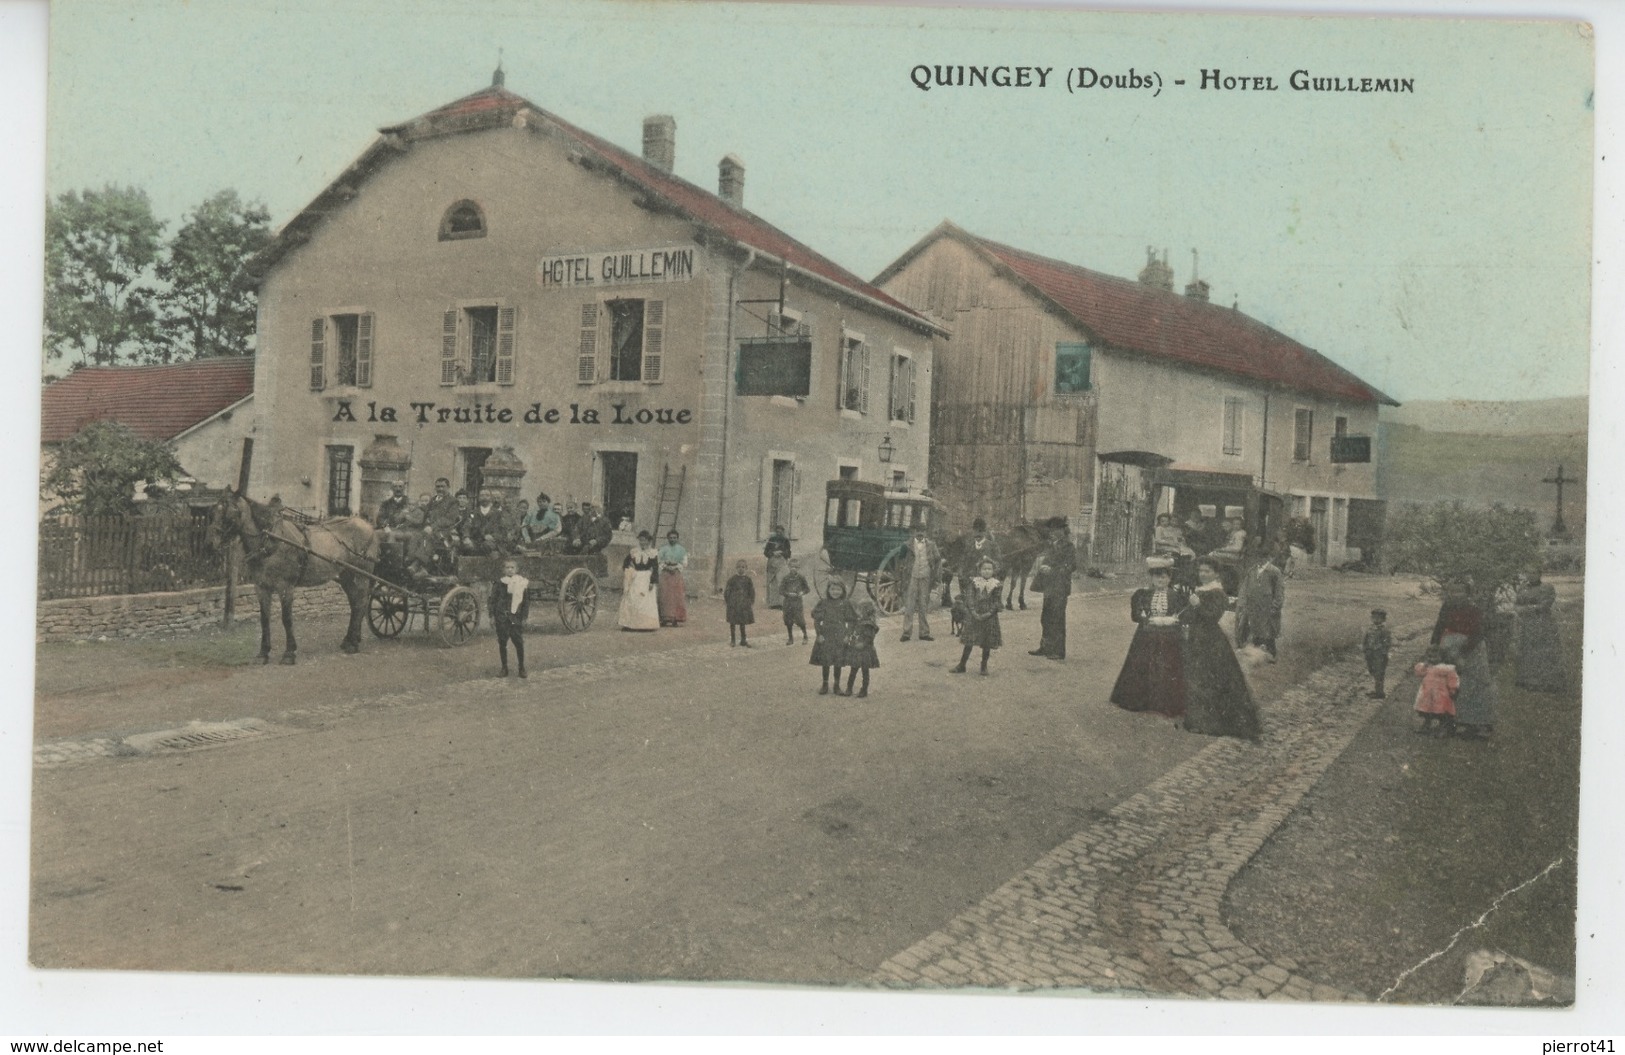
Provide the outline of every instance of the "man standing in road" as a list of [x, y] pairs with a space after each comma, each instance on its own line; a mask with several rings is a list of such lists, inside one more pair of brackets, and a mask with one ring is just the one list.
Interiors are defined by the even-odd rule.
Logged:
[[903, 592], [903, 630], [901, 641], [906, 642], [911, 639], [916, 612], [922, 641], [932, 641], [927, 614], [932, 602], [935, 584], [941, 569], [941, 556], [936, 543], [927, 537], [925, 524], [921, 523], [914, 526], [911, 539], [905, 544], [904, 556], [898, 570], [900, 578], [899, 586]]
[[1066, 653], [1066, 611], [1076, 564], [1076, 554], [1065, 517], [1055, 517], [1049, 523], [1052, 537], [1034, 569], [1034, 576], [1041, 583], [1044, 599], [1040, 617], [1042, 634], [1039, 647], [1028, 654], [1064, 661]]
[[1274, 548], [1266, 549], [1262, 562], [1244, 576], [1240, 588], [1236, 611], [1235, 636], [1237, 649], [1251, 645], [1260, 646], [1268, 655], [1270, 663], [1277, 659], [1277, 640], [1280, 631], [1285, 592], [1284, 577], [1278, 565]]

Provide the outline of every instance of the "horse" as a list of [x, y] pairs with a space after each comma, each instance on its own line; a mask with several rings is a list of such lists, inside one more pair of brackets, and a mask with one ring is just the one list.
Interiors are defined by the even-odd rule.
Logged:
[[[1021, 521], [994, 538], [1001, 552], [1000, 574], [1004, 576], [1007, 586], [1004, 608], [1011, 609], [1019, 602], [1020, 610], [1026, 610], [1025, 589], [1033, 564], [1047, 545], [1048, 536], [1043, 526]], [[968, 534], [952, 539], [943, 545], [944, 571], [943, 605], [951, 605], [951, 583], [962, 575], [962, 565], [970, 550], [973, 536]]]
[[218, 547], [240, 539], [245, 551], [247, 572], [258, 593], [261, 633], [260, 663], [269, 664], [271, 603], [274, 596], [279, 599], [286, 642], [281, 664], [294, 665], [297, 649], [292, 626], [293, 587], [318, 585], [337, 578], [351, 606], [348, 630], [341, 644], [342, 651], [353, 654], [359, 651], [362, 624], [370, 601], [372, 580], [368, 577], [380, 554], [373, 526], [361, 517], [336, 517], [305, 525], [284, 516], [276, 498], [264, 505], [228, 488], [210, 512], [209, 538]]

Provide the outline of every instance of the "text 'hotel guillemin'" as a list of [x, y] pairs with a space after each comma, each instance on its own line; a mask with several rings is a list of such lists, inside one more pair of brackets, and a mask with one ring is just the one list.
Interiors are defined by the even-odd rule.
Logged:
[[616, 524], [681, 531], [698, 571], [754, 556], [776, 523], [813, 550], [823, 519], [823, 481], [846, 476], [899, 488], [923, 488], [928, 474], [932, 356], [947, 331], [744, 209], [744, 165], [731, 155], [720, 160], [718, 194], [674, 175], [675, 120], [647, 118], [639, 158], [505, 90], [500, 70], [488, 88], [382, 132], [360, 157], [284, 227], [254, 265], [260, 280], [257, 439], [248, 476], [252, 492], [319, 513], [370, 512], [398, 479], [420, 495], [440, 476], [467, 490], [600, 504]]

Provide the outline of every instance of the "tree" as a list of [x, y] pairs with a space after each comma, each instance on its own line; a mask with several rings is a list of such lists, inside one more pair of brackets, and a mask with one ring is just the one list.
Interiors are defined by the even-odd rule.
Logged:
[[47, 204], [45, 231], [45, 351], [48, 359], [79, 356], [71, 368], [89, 365], [109, 365], [150, 345], [157, 333], [155, 299], [151, 276], [160, 251], [163, 223], [156, 219], [144, 190], [110, 185], [100, 191], [66, 192]]
[[242, 203], [236, 191], [228, 188], [209, 198], [188, 214], [156, 269], [158, 277], [169, 285], [159, 298], [167, 341], [151, 350], [149, 357], [159, 361], [249, 354], [256, 323], [256, 289], [246, 270], [247, 261], [270, 241], [269, 211], [259, 202]]
[[1513, 583], [1518, 575], [1539, 564], [1542, 542], [1534, 511], [1510, 508], [1497, 504], [1487, 509], [1468, 508], [1457, 502], [1406, 506], [1389, 519], [1385, 548], [1392, 571], [1424, 574], [1439, 584], [1458, 579], [1471, 579], [1474, 593], [1481, 599], [1492, 598], [1499, 587]]
[[183, 470], [168, 443], [140, 439], [128, 427], [111, 421], [91, 422], [55, 449], [49, 468], [42, 475], [42, 490], [62, 498], [67, 511], [90, 516], [122, 515], [134, 509], [133, 495], [136, 484], [172, 478]]

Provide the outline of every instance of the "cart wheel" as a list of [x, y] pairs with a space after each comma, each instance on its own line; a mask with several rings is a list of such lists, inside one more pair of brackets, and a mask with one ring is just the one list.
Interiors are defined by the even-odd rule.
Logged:
[[404, 592], [394, 587], [382, 584], [374, 584], [368, 608], [367, 619], [369, 627], [375, 636], [381, 638], [396, 638], [407, 625], [410, 617], [409, 600]]
[[867, 577], [867, 587], [879, 611], [886, 616], [894, 615], [901, 610], [901, 581], [898, 572], [901, 555], [900, 551], [887, 556], [879, 569]]
[[595, 619], [598, 597], [598, 585], [595, 576], [586, 568], [576, 568], [569, 572], [560, 586], [558, 605], [560, 620], [567, 631], [572, 633], [586, 630]]
[[824, 596], [826, 585], [838, 575], [833, 568], [828, 548], [824, 547], [819, 551], [813, 563], [811, 581], [815, 600]]
[[475, 591], [465, 586], [457, 586], [448, 591], [441, 600], [439, 607], [439, 635], [443, 644], [450, 646], [459, 646], [469, 642], [479, 627], [480, 619], [480, 605]]

